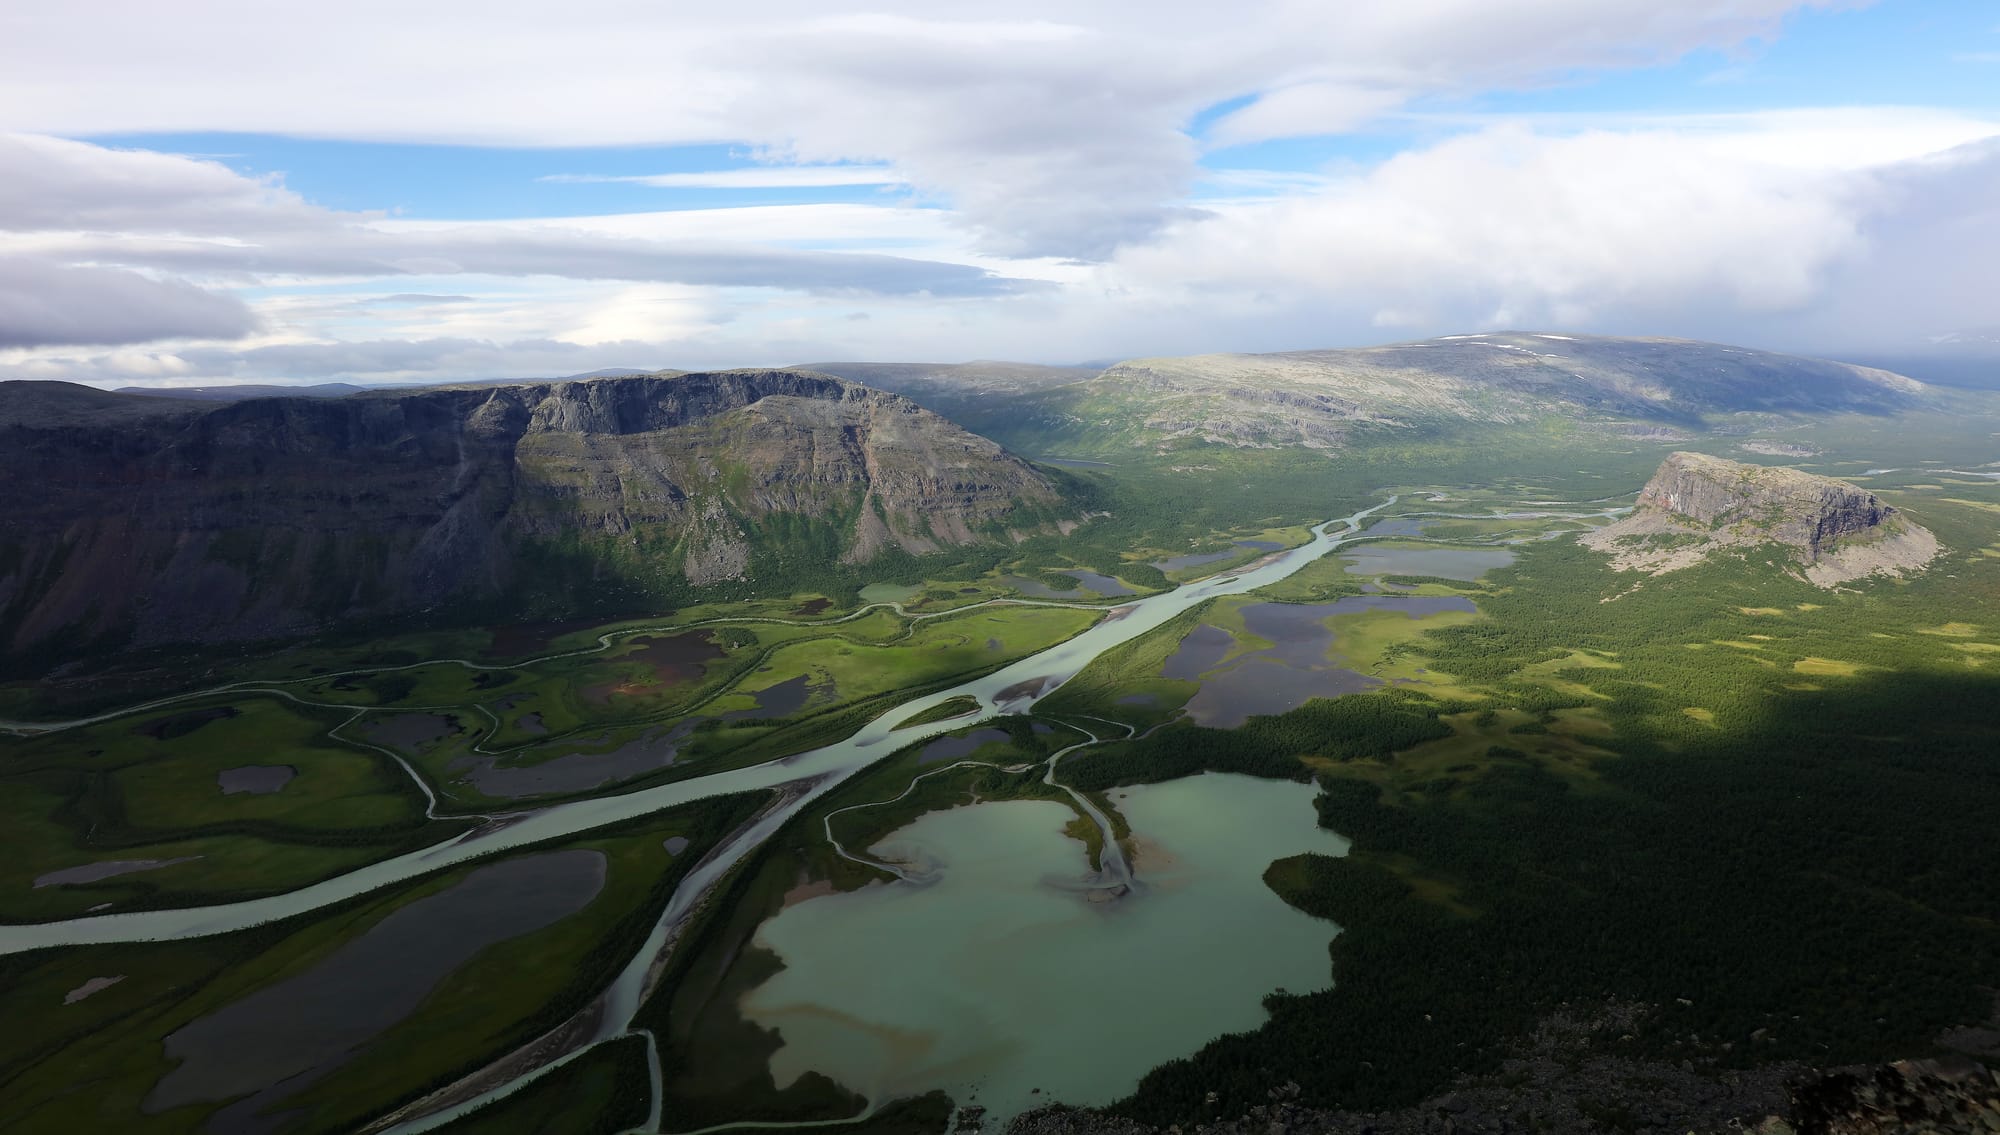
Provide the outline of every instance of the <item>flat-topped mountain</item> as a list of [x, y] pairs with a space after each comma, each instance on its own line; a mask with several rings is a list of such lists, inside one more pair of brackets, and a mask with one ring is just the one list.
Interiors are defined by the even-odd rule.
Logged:
[[1684, 340], [1501, 332], [1352, 349], [1135, 359], [1114, 365], [1096, 376], [1028, 394], [1011, 411], [1013, 426], [989, 432], [1020, 446], [1035, 432], [1054, 436], [1063, 449], [1114, 449], [1198, 442], [1244, 447], [1342, 447], [1357, 429], [1476, 423], [1527, 423], [1553, 418], [1589, 423], [1605, 432], [1644, 436], [1648, 425], [1700, 432], [1721, 416], [1740, 414], [1894, 413], [1926, 404], [1927, 387], [1901, 375], [1862, 366]]
[[1666, 459], [1642, 491], [1633, 514], [1582, 538], [1586, 545], [1612, 554], [1615, 568], [1660, 573], [1694, 565], [1721, 548], [1777, 544], [1789, 550], [1803, 577], [1823, 587], [1881, 572], [1896, 574], [1921, 568], [1940, 550], [1934, 536], [1868, 491], [1850, 483], [1789, 468], [1758, 466], [1693, 452], [1675, 452]]
[[982, 360], [963, 363], [900, 363], [832, 362], [804, 364], [801, 369], [831, 374], [880, 389], [902, 394], [941, 414], [969, 425], [996, 414], [1003, 415], [1018, 399], [1096, 377], [1101, 367], [1056, 366], [1000, 361]]
[[780, 576], [869, 561], [895, 548], [911, 554], [1056, 528], [1071, 514], [1053, 485], [1020, 458], [901, 397], [828, 376], [788, 371], [727, 372], [215, 402], [121, 395], [57, 383], [0, 383], [0, 648], [18, 652], [43, 643], [208, 641], [294, 634], [340, 622], [506, 598], [513, 613], [568, 612], [745, 576]]

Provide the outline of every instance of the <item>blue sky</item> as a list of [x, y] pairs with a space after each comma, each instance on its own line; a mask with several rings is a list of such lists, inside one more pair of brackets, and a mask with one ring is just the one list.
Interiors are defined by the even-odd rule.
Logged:
[[[968, 4], [949, 13], [894, 2], [852, 10], [771, 0], [700, 14], [584, 0], [562, 13], [512, 20], [451, 0], [417, 14], [369, 0], [338, 16], [115, 2], [94, 13], [33, 12], [0, 46], [0, 178], [0, 251], [0, 364], [21, 375], [117, 382], [409, 380], [621, 366], [709, 366], [832, 357], [1065, 359], [1361, 343], [1502, 326], [1690, 335], [1823, 351], [1903, 348], [1961, 327], [2000, 322], [1972, 250], [2000, 237], [1980, 199], [2000, 199], [2000, 8], [1970, 0], [1857, 4], [1787, 0], [1413, 0], [1389, 15], [1249, 2], [1221, 29], [1203, 5]], [[369, 32], [395, 14], [396, 38]]]
[[[1467, 116], [1701, 114], [1812, 106], [1948, 106], [2000, 115], [2000, 7], [1971, 0], [1888, 4], [1834, 11], [1802, 11], [1786, 19], [1779, 34], [1726, 48], [1700, 48], [1666, 64], [1629, 68], [1593, 67], [1547, 77], [1528, 89], [1456, 92], [1419, 101], [1404, 113], [1347, 133], [1221, 147], [1205, 153], [1200, 164], [1210, 170], [1314, 171], [1332, 163], [1374, 163], [1441, 131], [1463, 130]], [[375, 142], [224, 133], [148, 133], [91, 135], [95, 143], [213, 157], [248, 175], [283, 174], [286, 185], [316, 204], [339, 210], [377, 210], [438, 219], [587, 216], [595, 214], [833, 201], [866, 203], [913, 196], [908, 186], [764, 187], [753, 189], [656, 188], [628, 182], [555, 180], [570, 175], [611, 178], [765, 167], [754, 144], [510, 148]], [[1186, 121], [1187, 132], [1200, 143], [1219, 116], [1255, 100], [1246, 93], [1204, 108]], [[1202, 185], [1195, 196], [1226, 195], [1226, 186]]]

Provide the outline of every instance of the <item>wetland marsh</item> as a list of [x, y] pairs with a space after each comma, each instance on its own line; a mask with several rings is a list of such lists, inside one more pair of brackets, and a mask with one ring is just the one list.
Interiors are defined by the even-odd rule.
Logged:
[[[38, 873], [77, 871], [38, 889], [20, 877], [11, 910], [40, 924], [0, 927], [9, 1011], [73, 1014], [46, 1042], [0, 1055], [32, 1117], [153, 1113], [177, 1129], [335, 1131], [362, 1107], [404, 1134], [544, 1112], [558, 1085], [585, 1084], [622, 1125], [667, 1132], [724, 1121], [843, 1120], [939, 1089], [1000, 1119], [1049, 1100], [1149, 1108], [1183, 1089], [1153, 1069], [1183, 1056], [1230, 1092], [1226, 1052], [1298, 1035], [1299, 1021], [1337, 1003], [1381, 1052], [1386, 988], [1333, 985], [1333, 960], [1382, 949], [1379, 912], [1450, 935], [1485, 933], [1498, 902], [1544, 917], [1548, 897], [1492, 881], [1489, 868], [1394, 834], [1398, 815], [1618, 802], [1603, 778], [1625, 737], [1691, 748], [1736, 716], [1751, 681], [1860, 682], [1894, 664], [1980, 668], [1985, 624], [1933, 615], [1911, 636], [1878, 613], [1876, 655], [1857, 654], [1836, 599], [1762, 595], [1693, 575], [1618, 601], [1596, 631], [1581, 629], [1616, 582], [1566, 544], [1533, 538], [1603, 514], [1592, 507], [1480, 518], [1376, 517], [1391, 501], [1325, 526], [1308, 546], [1142, 599], [989, 603], [977, 587], [959, 610], [830, 609], [796, 597], [740, 617], [695, 612], [679, 623], [564, 629], [552, 654], [495, 664], [444, 659], [282, 678], [16, 738], [14, 811], [43, 848]], [[389, 919], [536, 863], [583, 864], [595, 855], [603, 882], [555, 887], [579, 905], [494, 929], [475, 918], [437, 952], [436, 990], [495, 980], [503, 963], [536, 974], [457, 1047], [424, 1049], [445, 1002], [394, 1015], [409, 996], [359, 992], [370, 1031], [351, 1066], [315, 1047], [218, 1079], [211, 1056], [332, 972]], [[1636, 630], [1704, 579], [1715, 592], [1704, 634], [1658, 644]], [[63, 827], [62, 800], [148, 821], [116, 849], [84, 846]], [[92, 1052], [147, 1070], [86, 1101], [50, 1073]], [[226, 736], [190, 766], [207, 804], [154, 801], [162, 758]], [[304, 822], [299, 800], [381, 817], [335, 842]], [[416, 1053], [386, 1096], [342, 1098], [342, 1085]], [[651, 822], [772, 789], [696, 830]], [[158, 992], [193, 973], [210, 992], [167, 1014]], [[1712, 653], [1717, 672], [1691, 685], [1662, 659]], [[1357, 1095], [1353, 1045], [1320, 1073]], [[128, 1047], [174, 1037], [168, 1063]], [[1407, 1052], [1410, 1068], [1445, 1067], [1450, 1054]], [[1128, 862], [1129, 888], [1106, 887], [1106, 864]], [[145, 1009], [129, 1026], [92, 1038], [100, 1023]], [[1483, 1037], [1512, 1017], [1459, 1023]], [[1459, 964], [1398, 942], [1442, 972]]]

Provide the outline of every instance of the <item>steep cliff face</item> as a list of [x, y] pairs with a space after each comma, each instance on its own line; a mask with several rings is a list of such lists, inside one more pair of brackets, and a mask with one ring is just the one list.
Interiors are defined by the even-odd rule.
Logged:
[[1694, 565], [1719, 548], [1777, 545], [1787, 549], [1801, 574], [1818, 585], [1829, 586], [1879, 572], [1898, 573], [1922, 568], [1939, 551], [1935, 537], [1865, 490], [1849, 483], [1796, 470], [1747, 464], [1698, 453], [1680, 452], [1669, 455], [1642, 491], [1632, 515], [1584, 537], [1584, 544], [1612, 554], [1614, 567], [1658, 573]]
[[1885, 523], [1895, 511], [1871, 493], [1852, 484], [1791, 469], [1757, 466], [1702, 454], [1682, 452], [1669, 455], [1637, 500], [1640, 509], [1658, 509], [1713, 528], [1742, 524], [1763, 531], [1772, 541], [1797, 548], [1808, 561], [1814, 561], [1842, 537], [1870, 532]]
[[259, 399], [221, 404], [113, 395], [59, 384], [0, 383], [0, 649], [19, 652], [60, 638], [141, 644], [294, 634], [339, 622], [522, 594], [553, 612], [592, 598], [871, 559], [894, 548], [917, 553], [1048, 528], [1068, 514], [1056, 490], [1023, 461], [902, 398], [823, 375], [783, 371], [741, 371], [311, 398]]

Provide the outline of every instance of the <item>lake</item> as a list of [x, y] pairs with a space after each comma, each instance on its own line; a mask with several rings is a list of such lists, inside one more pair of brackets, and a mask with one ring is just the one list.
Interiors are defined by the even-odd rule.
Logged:
[[942, 1088], [961, 1102], [989, 1108], [989, 1126], [1042, 1103], [1103, 1104], [1130, 1092], [1147, 1070], [1228, 1032], [1255, 1028], [1266, 1018], [1261, 998], [1279, 988], [1301, 993], [1330, 985], [1328, 944], [1337, 927], [1288, 907], [1260, 878], [1272, 860], [1308, 851], [1343, 855], [1347, 841], [1317, 826], [1312, 786], [1218, 773], [1114, 793], [1139, 842], [1138, 890], [1118, 903], [1092, 903], [1085, 891], [1085, 846], [1061, 833], [1074, 812], [1040, 800], [988, 803], [928, 814], [877, 843], [873, 853], [934, 867], [935, 882], [890, 884], [806, 900], [782, 911], [760, 929], [756, 942], [781, 956], [786, 967], [743, 999], [745, 1017], [783, 1035], [771, 1068], [781, 1087], [811, 1069], [880, 1101]]

